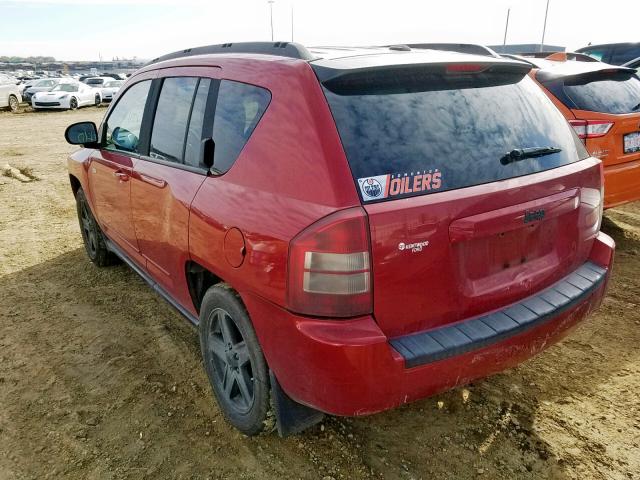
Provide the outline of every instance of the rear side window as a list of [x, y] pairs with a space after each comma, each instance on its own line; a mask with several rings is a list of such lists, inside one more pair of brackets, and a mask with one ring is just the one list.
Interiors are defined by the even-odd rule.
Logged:
[[220, 84], [213, 125], [213, 139], [215, 144], [214, 157], [214, 166], [217, 171], [223, 173], [229, 170], [242, 150], [265, 111], [272, 97], [268, 90], [255, 86], [234, 81], [222, 80]]
[[[142, 120], [151, 82], [149, 79], [138, 83], [132, 86], [122, 95], [105, 123], [105, 148], [130, 152], [141, 153], [139, 143]], [[56, 88], [63, 91], [67, 91], [67, 87], [77, 90], [77, 86], [60, 84]]]
[[[573, 134], [565, 119], [530, 78], [504, 74], [456, 75], [411, 73], [403, 77], [381, 73], [385, 78], [379, 83], [369, 75], [361, 83], [351, 82], [323, 87], [337, 125], [346, 155], [363, 201], [371, 201], [426, 194], [461, 188], [539, 172], [569, 164], [579, 159]], [[562, 150], [557, 153], [503, 164], [501, 159], [513, 149], [552, 147]]]
[[612, 114], [623, 114], [630, 113], [640, 110], [640, 80], [634, 75], [626, 73], [580, 77], [575, 79], [565, 79], [564, 84], [564, 91], [577, 109]]
[[156, 110], [152, 132], [149, 156], [161, 160], [182, 163], [185, 140], [191, 107], [199, 78], [189, 77], [177, 77], [175, 78], [166, 78], [163, 83]]
[[582, 50], [582, 53], [588, 54], [590, 56], [600, 61], [603, 61], [603, 57], [604, 58], [607, 51], [606, 49], [594, 49], [592, 50]]
[[621, 65], [630, 61], [640, 56], [640, 45], [617, 45], [613, 50], [609, 63], [616, 65]]

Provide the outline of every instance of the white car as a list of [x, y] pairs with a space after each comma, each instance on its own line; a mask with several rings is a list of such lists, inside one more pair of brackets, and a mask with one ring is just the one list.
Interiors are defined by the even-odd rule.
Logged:
[[34, 94], [32, 98], [32, 105], [34, 110], [47, 109], [70, 109], [74, 110], [80, 107], [93, 105], [98, 106], [103, 101], [99, 90], [82, 83], [74, 81], [71, 82], [67, 81], [58, 84], [50, 92], [39, 92]]
[[113, 80], [105, 82], [100, 90], [101, 90], [102, 100], [105, 102], [110, 102], [116, 95], [124, 83], [124, 80]]
[[16, 83], [16, 79], [7, 75], [0, 74], [0, 109], [7, 108], [13, 112], [17, 111], [20, 103], [22, 102], [22, 98], [19, 87]]
[[104, 84], [110, 81], [115, 80], [111, 77], [97, 76], [96, 77], [92, 77], [84, 79], [84, 83], [95, 88], [101, 88], [105, 85]]

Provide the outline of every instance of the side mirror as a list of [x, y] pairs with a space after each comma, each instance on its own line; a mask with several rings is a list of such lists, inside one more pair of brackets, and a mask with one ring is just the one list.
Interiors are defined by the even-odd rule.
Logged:
[[73, 145], [82, 145], [88, 148], [98, 148], [98, 137], [96, 125], [92, 122], [80, 122], [70, 125], [65, 132], [65, 138], [67, 142]]
[[203, 165], [213, 173], [218, 173], [214, 168], [214, 162], [215, 144], [212, 138], [210, 137], [202, 140], [200, 150], [200, 158]]

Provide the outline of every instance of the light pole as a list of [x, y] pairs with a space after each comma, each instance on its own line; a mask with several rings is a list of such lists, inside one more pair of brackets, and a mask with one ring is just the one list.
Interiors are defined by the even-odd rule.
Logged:
[[268, 0], [268, 3], [270, 7], [270, 16], [271, 36], [271, 40], [274, 41], [274, 37], [273, 20], [273, 5], [275, 2], [275, 0]]
[[550, 0], [547, 0], [545, 15], [544, 26], [543, 25], [542, 41], [540, 47], [540, 52], [542, 52], [543, 51], [545, 39], [546, 29], [548, 14]]
[[506, 46], [506, 42], [508, 29], [509, 23], [510, 12], [510, 8], [508, 8], [506, 20], [506, 23], [504, 37], [503, 46]]

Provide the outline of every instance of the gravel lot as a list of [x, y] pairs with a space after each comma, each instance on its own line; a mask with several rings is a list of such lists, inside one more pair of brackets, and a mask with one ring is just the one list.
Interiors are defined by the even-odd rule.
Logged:
[[74, 149], [63, 140], [65, 126], [79, 120], [100, 120], [106, 109], [93, 107], [73, 112], [0, 113], [0, 174], [9, 163], [15, 176], [0, 176], [0, 479], [274, 478], [349, 479], [372, 478], [426, 479], [640, 479], [640, 203], [608, 211], [602, 228], [616, 239], [618, 250], [611, 290], [602, 308], [568, 339], [522, 366], [460, 389], [392, 411], [365, 418], [331, 418], [300, 436], [284, 439], [271, 435], [248, 439], [227, 425], [214, 402], [201, 364], [196, 331], [125, 266], [97, 270], [87, 259], [82, 246], [66, 169], [66, 155]]

